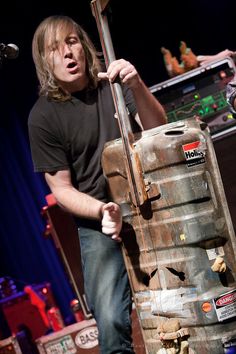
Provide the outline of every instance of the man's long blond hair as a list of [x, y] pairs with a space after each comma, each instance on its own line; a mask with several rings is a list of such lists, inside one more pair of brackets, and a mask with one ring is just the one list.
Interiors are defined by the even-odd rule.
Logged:
[[68, 33], [72, 31], [76, 32], [80, 40], [85, 53], [86, 67], [87, 73], [89, 80], [89, 88], [95, 88], [98, 83], [97, 73], [101, 70], [100, 61], [98, 58], [98, 53], [86, 32], [82, 28], [81, 26], [68, 16], [56, 15], [55, 16], [51, 16], [43, 20], [38, 27], [35, 32], [32, 43], [32, 53], [40, 85], [39, 94], [44, 95], [56, 100], [64, 101], [69, 99], [71, 96], [60, 87], [55, 79], [53, 72], [48, 63], [45, 51], [48, 41], [52, 41], [58, 30], [64, 33]]

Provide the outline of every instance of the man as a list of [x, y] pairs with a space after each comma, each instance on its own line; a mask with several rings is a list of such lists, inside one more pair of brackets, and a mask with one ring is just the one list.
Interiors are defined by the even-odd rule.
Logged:
[[81, 254], [85, 283], [85, 291], [89, 307], [97, 322], [99, 333], [99, 343], [102, 354], [123, 353], [134, 353], [132, 346], [130, 316], [131, 294], [127, 275], [122, 256], [120, 231], [122, 226], [122, 217], [120, 207], [108, 198], [106, 184], [101, 165], [102, 150], [106, 142], [120, 137], [118, 122], [114, 117], [115, 110], [109, 83], [119, 77], [123, 86], [125, 100], [134, 129], [137, 130], [138, 124], [145, 130], [166, 123], [165, 111], [142, 81], [133, 65], [122, 59], [113, 61], [106, 72], [101, 72], [101, 65], [94, 47], [85, 31], [68, 16], [51, 16], [43, 21], [38, 27], [33, 37], [33, 57], [40, 85], [40, 96], [30, 113], [28, 127], [35, 172], [43, 172], [46, 180], [59, 205], [74, 215], [78, 224], [81, 248]]

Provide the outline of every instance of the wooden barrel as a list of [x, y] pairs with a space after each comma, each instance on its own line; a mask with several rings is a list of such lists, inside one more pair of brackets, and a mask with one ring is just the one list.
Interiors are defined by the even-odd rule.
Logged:
[[209, 130], [206, 125], [195, 118], [164, 125], [135, 135], [134, 149], [139, 155], [144, 180], [149, 199], [140, 207], [135, 207], [131, 201], [124, 160], [123, 147], [121, 139], [114, 140], [106, 144], [102, 158], [102, 164], [109, 187], [112, 199], [121, 206], [124, 220], [123, 243], [123, 253], [130, 280], [134, 299], [141, 326], [147, 353], [152, 354], [176, 352], [202, 354], [221, 354], [233, 349], [236, 344], [236, 240], [219, 170]]

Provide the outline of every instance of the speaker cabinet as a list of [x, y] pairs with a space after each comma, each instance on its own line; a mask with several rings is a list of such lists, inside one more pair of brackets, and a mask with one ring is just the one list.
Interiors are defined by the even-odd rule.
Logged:
[[[24, 330], [30, 331], [30, 335], [33, 340], [40, 337], [48, 332], [49, 328], [45, 322], [40, 311], [38, 307], [33, 304], [30, 297], [26, 292], [20, 292], [12, 296], [6, 298], [0, 301], [1, 310], [5, 318], [12, 335], [12, 336], [16, 335], [19, 331]], [[49, 283], [45, 283], [32, 287], [35, 292], [46, 302], [48, 302], [54, 306], [56, 305]]]

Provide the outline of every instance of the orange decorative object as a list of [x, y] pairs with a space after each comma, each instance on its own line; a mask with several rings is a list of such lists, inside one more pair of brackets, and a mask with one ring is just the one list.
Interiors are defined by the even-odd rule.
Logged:
[[199, 66], [199, 63], [196, 56], [192, 51], [191, 48], [188, 48], [185, 42], [181, 40], [179, 49], [180, 51], [180, 63], [179, 60], [174, 56], [173, 58], [172, 54], [169, 49], [167, 49], [164, 47], [160, 48], [163, 55], [165, 66], [169, 76], [172, 77], [182, 74]]

